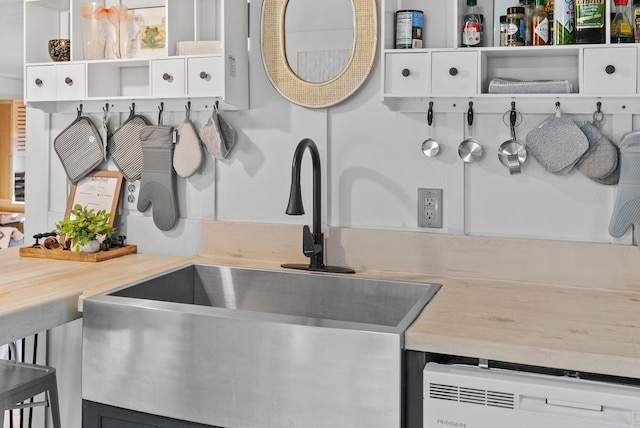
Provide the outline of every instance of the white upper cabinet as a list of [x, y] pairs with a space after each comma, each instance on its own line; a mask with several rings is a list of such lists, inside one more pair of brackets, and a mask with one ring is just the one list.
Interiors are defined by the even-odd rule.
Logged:
[[[606, 24], [606, 44], [587, 44], [532, 46], [500, 46], [499, 17], [506, 14], [507, 8], [518, 4], [518, 0], [477, 0], [478, 5], [483, 16], [483, 44], [478, 47], [461, 47], [462, 24], [467, 0], [382, 0], [381, 48], [383, 99], [391, 107], [397, 109], [410, 108], [412, 99], [423, 104], [425, 99], [435, 97], [511, 98], [520, 96], [543, 98], [547, 97], [573, 99], [597, 96], [637, 96], [640, 87], [638, 81], [639, 44], [611, 44], [608, 37], [610, 24]], [[414, 10], [423, 12], [423, 30], [420, 47], [396, 49], [396, 11]], [[510, 79], [525, 81], [552, 81], [553, 85], [546, 87], [539, 93], [520, 93], [503, 82]], [[499, 91], [489, 89], [493, 80], [495, 89], [496, 78], [501, 80], [503, 89]], [[608, 0], [606, 6], [606, 17], [614, 11], [613, 2]]]
[[[25, 56], [25, 77], [24, 97], [26, 102], [35, 107], [50, 108], [60, 101], [95, 101], [106, 102], [150, 100], [201, 100], [208, 103], [219, 101], [220, 107], [230, 109], [248, 109], [248, 2], [244, 0], [126, 0], [126, 7], [119, 7], [115, 0], [93, 3], [87, 0], [24, 0], [25, 24], [24, 32]], [[49, 40], [68, 39], [70, 43], [69, 61], [54, 61], [49, 55]]]

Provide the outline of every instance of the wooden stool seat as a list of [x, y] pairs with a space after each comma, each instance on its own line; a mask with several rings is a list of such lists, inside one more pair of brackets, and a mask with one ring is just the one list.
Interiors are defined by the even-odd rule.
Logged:
[[4, 360], [0, 360], [0, 428], [3, 427], [5, 411], [23, 407], [31, 407], [40, 403], [19, 405], [23, 401], [38, 395], [42, 393], [46, 393], [47, 400], [44, 404], [50, 408], [54, 428], [61, 428], [55, 369], [51, 367], [36, 365]]

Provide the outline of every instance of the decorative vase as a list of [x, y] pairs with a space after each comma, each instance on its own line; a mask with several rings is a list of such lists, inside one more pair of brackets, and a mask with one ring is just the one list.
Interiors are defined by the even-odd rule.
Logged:
[[48, 41], [48, 51], [49, 55], [52, 60], [57, 62], [66, 61], [70, 61], [70, 39], [53, 39]]
[[100, 249], [100, 244], [97, 240], [93, 240], [91, 241], [90, 241], [86, 244], [79, 247], [79, 251], [81, 252], [92, 253], [98, 252]]

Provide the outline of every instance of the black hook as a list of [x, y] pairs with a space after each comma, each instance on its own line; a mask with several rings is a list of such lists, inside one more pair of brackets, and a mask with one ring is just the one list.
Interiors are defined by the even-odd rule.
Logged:
[[473, 109], [473, 101], [469, 101], [469, 108], [467, 114], [467, 121], [470, 127], [473, 123], [474, 116]]
[[597, 113], [601, 113], [601, 110], [602, 104], [599, 100], [596, 104], [597, 108]]
[[80, 118], [82, 114], [83, 110], [83, 104], [81, 103], [77, 109], [77, 117]]
[[109, 102], [105, 103], [105, 107], [103, 107], [103, 110], [105, 113], [109, 111], [109, 103], [107, 103]]
[[164, 106], [164, 102], [161, 102], [158, 108], [159, 112], [158, 117], [158, 125], [162, 125], [163, 123], [163, 116]]
[[215, 101], [214, 110], [217, 112], [219, 108], [219, 100], [217, 100]]
[[516, 105], [515, 101], [513, 101], [511, 102], [510, 121], [511, 126], [513, 129], [516, 125], [517, 116]]
[[430, 101], [429, 103], [429, 107], [427, 117], [428, 121], [428, 125], [431, 126], [433, 121], [433, 101]]
[[555, 104], [556, 109], [559, 109], [560, 107], [560, 103], [558, 100]]

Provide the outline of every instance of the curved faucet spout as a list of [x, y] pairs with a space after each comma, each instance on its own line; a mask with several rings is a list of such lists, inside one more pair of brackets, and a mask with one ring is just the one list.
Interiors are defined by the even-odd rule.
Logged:
[[293, 159], [292, 168], [291, 189], [286, 214], [291, 215], [301, 215], [305, 213], [303, 206], [300, 182], [302, 158], [307, 147], [311, 153], [313, 168], [313, 233], [321, 233], [321, 168], [319, 152], [316, 145], [313, 140], [306, 138], [299, 142], [296, 148]]
[[313, 170], [313, 231], [311, 232], [308, 226], [304, 226], [303, 231], [303, 252], [305, 256], [310, 258], [310, 262], [309, 266], [296, 264], [283, 264], [282, 267], [315, 271], [343, 273], [354, 273], [351, 269], [324, 265], [324, 237], [321, 227], [321, 168], [319, 152], [315, 143], [310, 138], [305, 138], [298, 143], [293, 157], [291, 186], [289, 199], [286, 214], [291, 215], [303, 215], [304, 211], [301, 192], [300, 177], [300, 172], [303, 155], [306, 149], [309, 149], [312, 158]]

